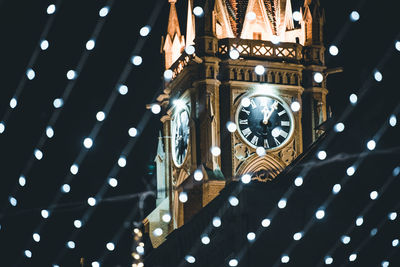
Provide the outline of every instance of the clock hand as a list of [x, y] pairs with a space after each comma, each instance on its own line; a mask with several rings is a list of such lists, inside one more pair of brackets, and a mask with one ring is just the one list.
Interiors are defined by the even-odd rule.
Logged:
[[278, 102], [276, 100], [271, 106], [271, 108], [267, 111], [265, 106], [264, 109], [261, 111], [264, 113], [264, 117], [263, 122], [265, 125], [268, 124], [269, 119], [274, 111], [276, 110], [278, 106]]

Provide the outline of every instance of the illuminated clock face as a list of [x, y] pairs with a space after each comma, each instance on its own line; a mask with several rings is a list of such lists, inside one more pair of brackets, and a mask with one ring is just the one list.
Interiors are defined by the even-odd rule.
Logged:
[[185, 160], [187, 154], [189, 139], [190, 130], [189, 123], [189, 113], [187, 109], [180, 109], [175, 112], [173, 118], [171, 122], [172, 147], [172, 152], [173, 160], [176, 166], [179, 167], [182, 165]]
[[290, 138], [293, 132], [293, 116], [288, 106], [279, 100], [273, 97], [262, 95], [255, 95], [257, 96], [243, 97], [236, 112], [236, 122], [238, 127], [238, 131], [241, 137], [245, 140], [247, 144], [255, 148], [258, 147], [263, 147], [266, 149], [273, 149], [284, 145]]

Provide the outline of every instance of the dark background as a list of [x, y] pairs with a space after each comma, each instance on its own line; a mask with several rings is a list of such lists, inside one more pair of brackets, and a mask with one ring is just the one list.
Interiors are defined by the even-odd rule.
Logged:
[[[18, 261], [21, 266], [49, 266], [62, 251], [74, 230], [73, 221], [82, 217], [88, 207], [87, 198], [94, 195], [107, 180], [107, 175], [116, 162], [123, 148], [130, 139], [127, 130], [138, 124], [161, 84], [162, 60], [160, 53], [161, 35], [165, 34], [169, 9], [166, 3], [149, 36], [145, 38], [140, 37], [139, 29], [146, 24], [155, 5], [161, 1], [115, 0], [98, 39], [54, 128], [56, 135], [43, 146], [44, 158], [35, 162], [27, 175], [27, 186], [18, 189], [15, 195], [18, 201], [17, 207], [10, 207], [8, 197], [17, 186], [18, 178], [30, 157], [54, 109], [52, 105], [54, 98], [60, 97], [67, 85], [66, 72], [75, 68], [98, 20], [98, 12], [107, 2], [102, 0], [64, 0], [57, 11], [56, 17], [47, 37], [50, 45], [46, 51], [41, 51], [33, 67], [36, 73], [35, 79], [27, 82], [19, 100], [6, 125], [6, 130], [0, 137], [0, 266], [14, 266]], [[369, 126], [351, 133], [356, 136], [374, 132], [399, 100], [398, 83], [400, 52], [394, 50], [394, 42], [399, 31], [395, 1], [370, 1], [326, 0], [321, 2], [326, 11], [325, 41], [327, 45], [335, 42], [341, 52], [335, 57], [326, 54], [328, 67], [344, 66], [344, 73], [329, 76], [328, 83], [329, 94], [328, 99], [334, 116], [339, 116], [347, 105], [349, 95], [357, 91], [369, 79], [381, 58], [389, 51], [389, 60], [380, 69], [384, 80], [380, 83], [370, 83], [369, 98], [374, 100], [374, 111], [372, 116], [363, 116], [362, 109], [355, 114]], [[79, 260], [82, 256], [89, 262], [96, 260], [106, 253], [105, 246], [121, 228], [127, 226], [115, 250], [107, 256], [104, 266], [128, 266], [131, 262], [133, 222], [124, 220], [138, 204], [137, 198], [128, 197], [132, 194], [156, 188], [153, 166], [160, 124], [158, 115], [153, 115], [146, 126], [127, 161], [127, 166], [118, 173], [118, 187], [110, 189], [104, 198], [113, 200], [98, 204], [97, 209], [75, 240], [76, 248], [67, 252], [58, 263], [64, 266], [79, 266]], [[39, 37], [49, 16], [46, 12], [47, 6], [53, 1], [36, 1], [2, 0], [0, 6], [0, 116], [4, 115], [20, 80], [25, 73], [29, 59], [39, 42]], [[40, 215], [40, 210], [46, 208], [58, 192], [63, 180], [82, 147], [82, 141], [90, 132], [96, 121], [96, 113], [103, 108], [135, 46], [139, 39], [146, 39], [146, 44], [139, 54], [143, 57], [143, 65], [133, 68], [126, 82], [130, 92], [124, 96], [119, 95], [103, 126], [71, 184], [71, 192], [63, 197], [42, 230], [40, 243], [32, 243], [32, 234], [43, 219]], [[186, 1], [179, 0], [177, 4], [182, 33], [185, 33]], [[150, 199], [144, 209], [134, 217], [134, 222], [140, 222], [154, 206]], [[356, 8], [362, 17], [358, 22], [350, 22], [349, 13]], [[30, 249], [34, 256], [27, 260], [23, 255], [24, 249]], [[293, 6], [300, 6], [303, 1], [292, 0]], [[117, 196], [128, 196], [118, 199], [113, 199]]]

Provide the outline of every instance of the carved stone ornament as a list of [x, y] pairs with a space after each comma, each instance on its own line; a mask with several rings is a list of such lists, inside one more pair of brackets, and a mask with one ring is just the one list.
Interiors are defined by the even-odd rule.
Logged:
[[249, 148], [245, 145], [241, 143], [236, 143], [234, 147], [234, 154], [237, 160], [242, 161], [249, 157], [250, 153]]
[[292, 141], [279, 152], [279, 156], [284, 163], [288, 165], [291, 162], [295, 159], [296, 155], [295, 147], [295, 143], [293, 139]]
[[265, 182], [269, 181], [275, 178], [286, 166], [286, 164], [280, 160], [280, 159], [273, 155], [268, 154], [260, 158], [257, 154], [253, 154], [251, 158], [250, 157], [247, 164], [247, 162], [241, 165], [237, 171], [238, 177], [242, 175], [247, 173], [252, 175], [252, 180], [256, 180], [260, 181]]

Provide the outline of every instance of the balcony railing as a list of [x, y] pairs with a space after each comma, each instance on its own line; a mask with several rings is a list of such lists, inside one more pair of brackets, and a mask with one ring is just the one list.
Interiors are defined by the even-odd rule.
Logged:
[[255, 58], [275, 60], [296, 61], [300, 61], [303, 57], [302, 52], [303, 46], [299, 44], [293, 43], [284, 43], [274, 44], [270, 41], [254, 40], [228, 38], [219, 40], [218, 53], [222, 56], [229, 56], [230, 50], [238, 50], [240, 57], [247, 58]]

